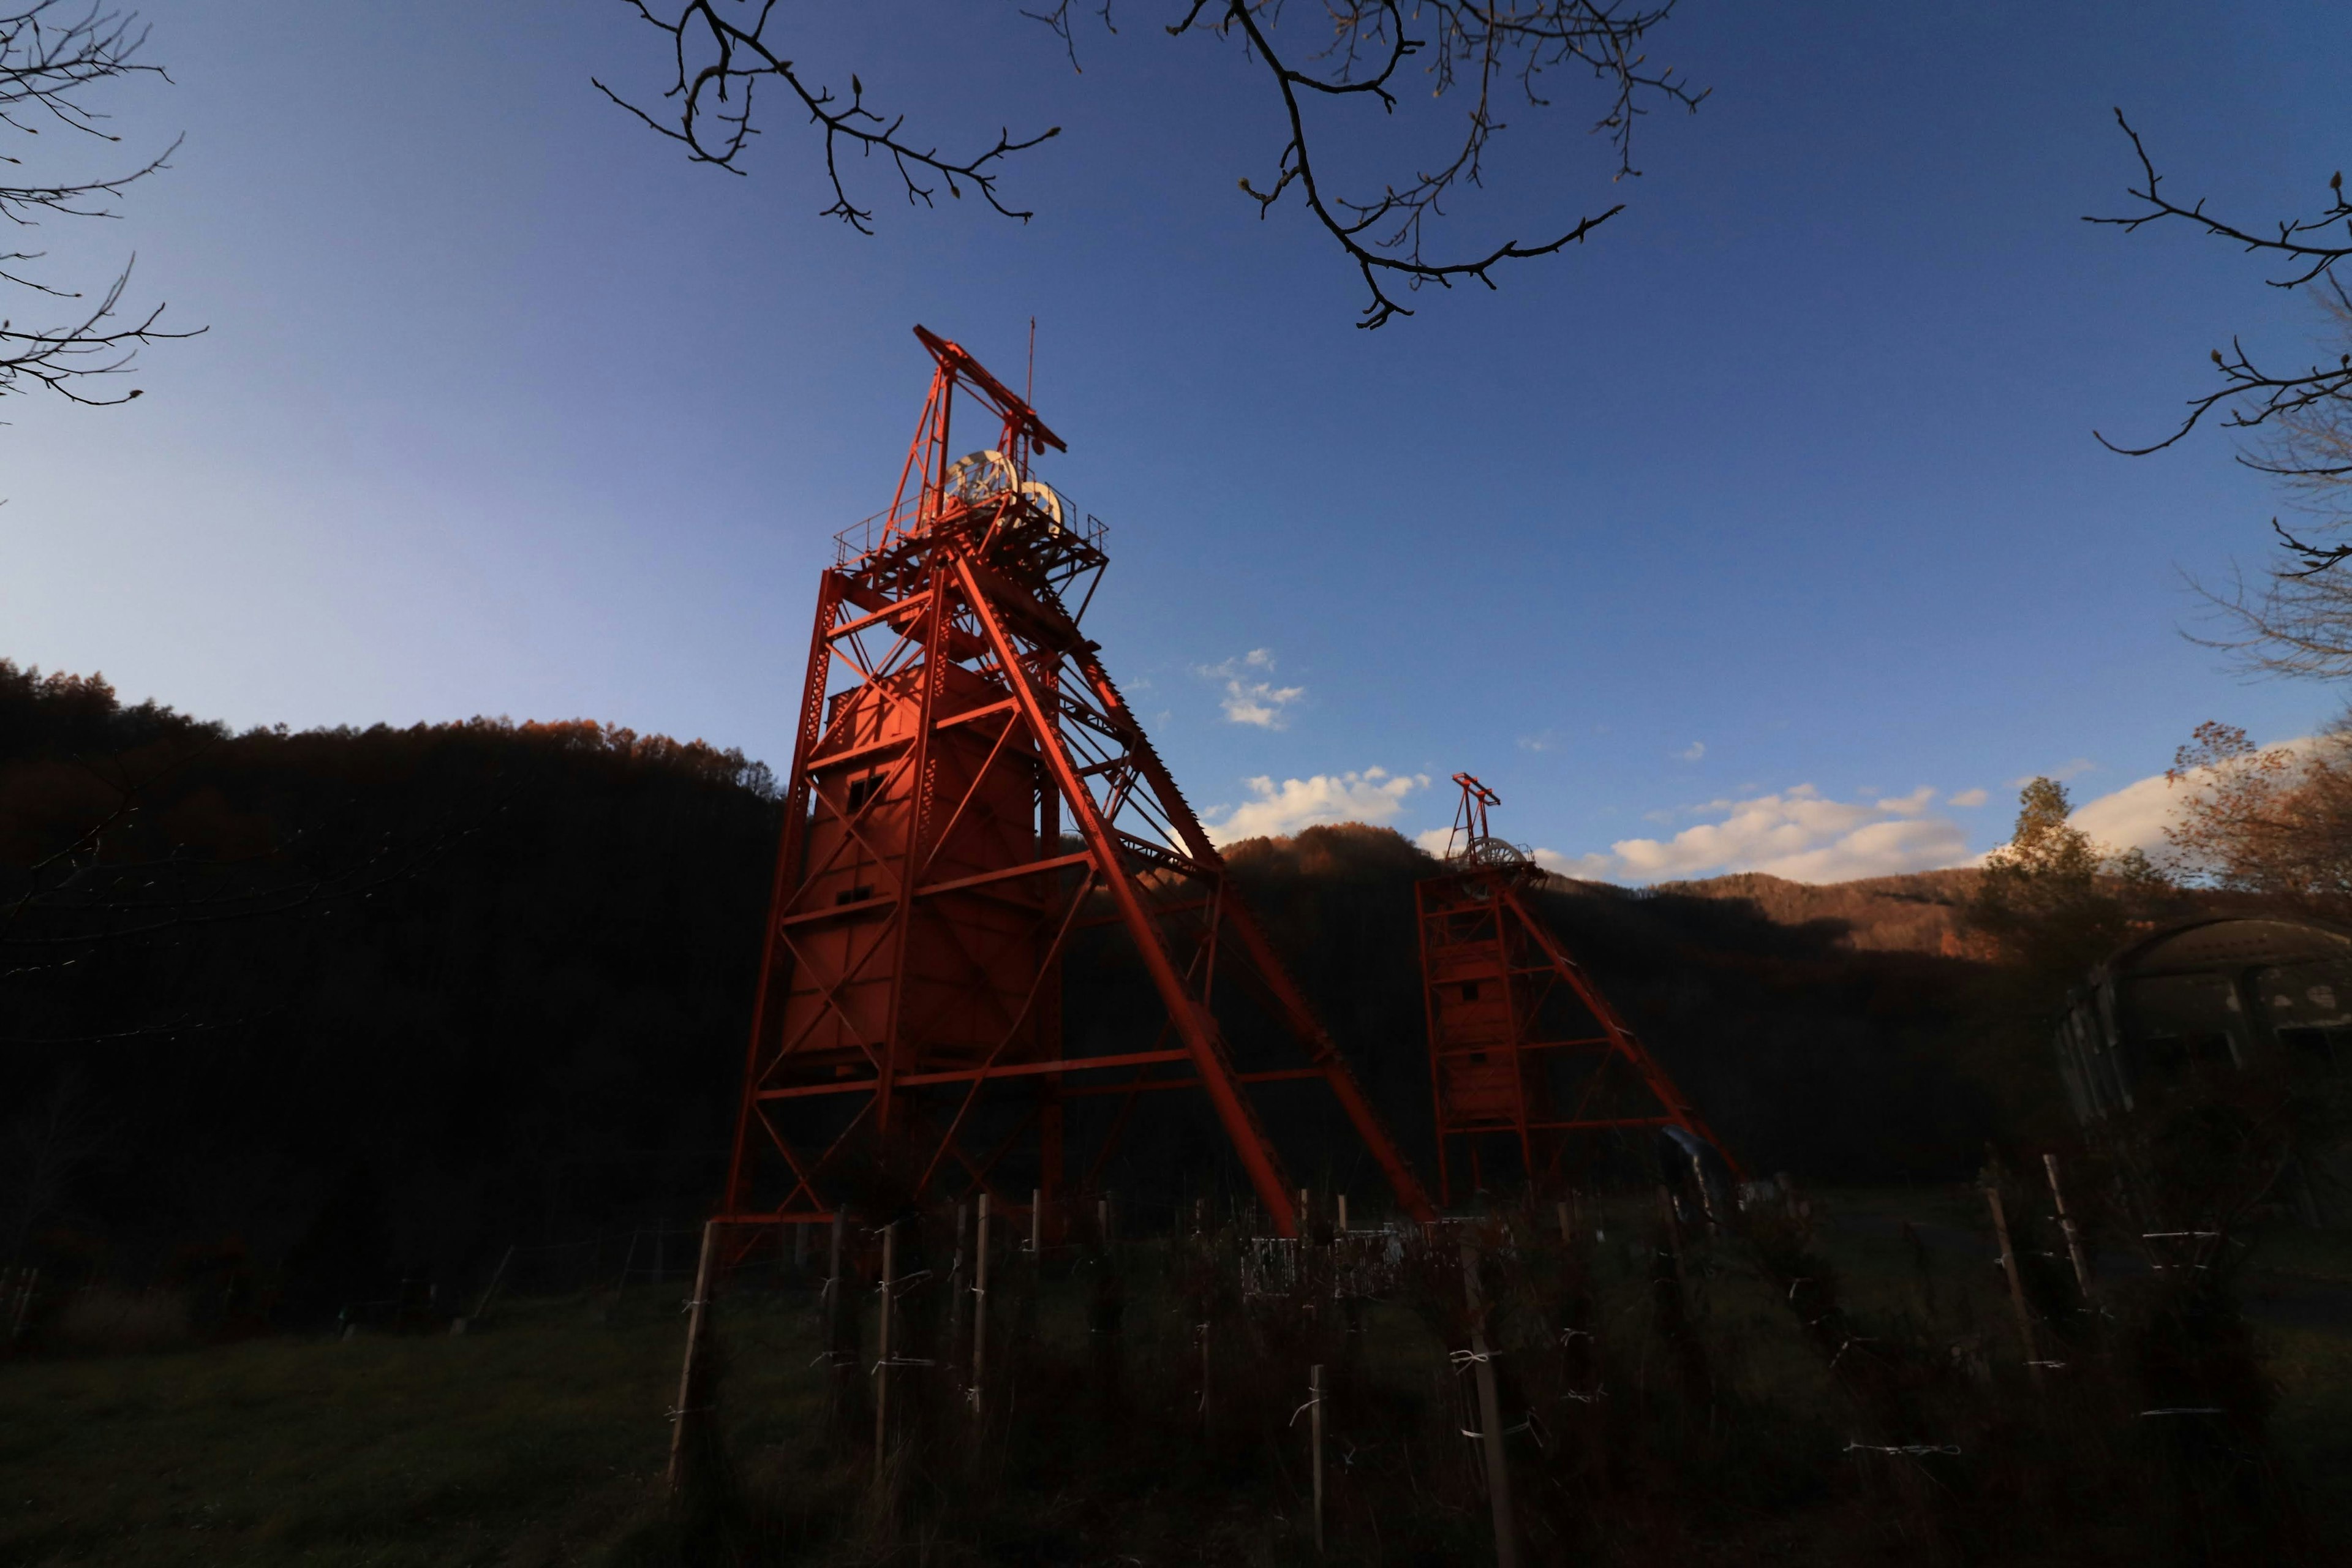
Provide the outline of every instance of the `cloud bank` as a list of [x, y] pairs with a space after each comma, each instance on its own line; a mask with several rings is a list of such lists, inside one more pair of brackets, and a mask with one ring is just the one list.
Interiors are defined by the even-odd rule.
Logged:
[[[1946, 795], [1924, 784], [1906, 795], [1832, 799], [1810, 784], [1650, 815], [1653, 820], [1699, 819], [1668, 837], [1622, 838], [1603, 852], [1570, 855], [1539, 847], [1532, 854], [1549, 871], [1582, 879], [1643, 884], [1752, 871], [1814, 884], [1974, 865], [1984, 857], [1969, 848], [1968, 831], [1948, 813], [1991, 805], [1980, 786]], [[1385, 826], [1397, 819], [1412, 793], [1429, 787], [1427, 774], [1393, 774], [1375, 769], [1276, 782], [1266, 776], [1245, 781], [1254, 796], [1208, 827], [1220, 844], [1251, 837], [1290, 835], [1306, 826], [1349, 821]], [[2181, 794], [2160, 773], [2137, 780], [2078, 806], [2070, 820], [2106, 848], [2160, 850]], [[1433, 856], [1444, 853], [1450, 830], [1438, 826], [1415, 834], [1415, 841]], [[2093, 765], [2078, 759], [2063, 770], [2078, 774]], [[2315, 743], [2306, 737], [2285, 744], [2298, 751]]]
[[[2137, 847], [2154, 853], [2165, 849], [2164, 828], [2175, 822], [2178, 803], [2211, 777], [2211, 769], [2191, 769], [2183, 786], [2172, 786], [2164, 774], [2150, 775], [2083, 805], [2070, 815], [2069, 822], [2111, 850]], [[2284, 742], [2276, 748], [2296, 755], [2306, 754], [2317, 742], [2318, 737], [2305, 736]]]
[[1221, 820], [1204, 824], [1213, 840], [1222, 845], [1250, 837], [1287, 836], [1309, 826], [1351, 821], [1381, 826], [1397, 817], [1408, 795], [1430, 784], [1425, 774], [1392, 774], [1377, 766], [1366, 770], [1276, 782], [1267, 775], [1244, 781], [1255, 797], [1231, 809]]
[[1613, 843], [1607, 853], [1569, 857], [1547, 850], [1536, 851], [1546, 868], [1587, 879], [1635, 882], [1683, 879], [1737, 871], [1759, 871], [1801, 881], [1823, 882], [1893, 874], [1958, 863], [1969, 858], [1966, 836], [1956, 821], [1930, 810], [1937, 793], [1925, 785], [1906, 796], [1847, 802], [1830, 799], [1811, 784], [1739, 800], [1722, 799], [1692, 809], [1710, 817], [1666, 838], [1629, 838]]
[[2112, 850], [2137, 847], [2153, 851], [2164, 847], [2163, 829], [2171, 820], [2180, 792], [2169, 786], [2163, 774], [2143, 778], [2079, 806], [2070, 815], [2069, 823], [2088, 834], [2095, 842]]
[[[1965, 830], [1946, 813], [1990, 805], [1988, 790], [1974, 787], [1942, 796], [1924, 786], [1903, 797], [1839, 801], [1827, 798], [1810, 784], [1775, 794], [1707, 803], [1692, 813], [1708, 818], [1667, 838], [1633, 838], [1612, 844], [1608, 852], [1571, 857], [1538, 849], [1538, 858], [1549, 870], [1589, 879], [1644, 883], [1754, 870], [1806, 882], [1827, 882], [1978, 864], [1984, 856], [1969, 851]], [[2077, 806], [2069, 819], [2105, 849], [2161, 851], [2183, 794], [2158, 773], [2135, 781]], [[2091, 761], [2076, 758], [2047, 775], [2063, 778], [2095, 771]], [[2315, 742], [2308, 737], [2284, 743], [2291, 751], [2304, 751]]]

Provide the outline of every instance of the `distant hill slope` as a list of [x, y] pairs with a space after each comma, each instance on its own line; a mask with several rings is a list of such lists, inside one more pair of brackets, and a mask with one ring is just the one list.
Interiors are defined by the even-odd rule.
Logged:
[[1844, 927], [1844, 943], [1858, 951], [1931, 952], [1951, 957], [1981, 956], [1963, 927], [1962, 915], [1983, 874], [1975, 868], [1958, 868], [1823, 884], [1806, 884], [1753, 871], [1660, 885], [1651, 889], [1654, 894], [1746, 900], [1774, 922], [1789, 926], [1832, 921]]
[[[585, 723], [467, 722], [395, 729], [233, 732], [152, 705], [123, 706], [105, 683], [0, 664], [0, 1265], [26, 1256], [139, 1275], [184, 1244], [232, 1245], [285, 1276], [288, 1302], [356, 1300], [395, 1264], [446, 1279], [494, 1259], [508, 1243], [708, 1211], [727, 1146], [780, 811], [768, 771], [734, 752]], [[1640, 891], [1552, 881], [1535, 903], [1750, 1166], [1846, 1182], [1940, 1178], [1972, 1169], [1997, 1111], [1965, 1049], [1982, 966], [1950, 956], [1968, 872], [1814, 888], [1752, 875]], [[1394, 831], [1349, 824], [1230, 847], [1234, 882], [1421, 1168], [1432, 1168], [1428, 1072], [1412, 889], [1438, 865]], [[1204, 1190], [1231, 1156], [1203, 1106], [1167, 1094], [1096, 1170], [1100, 1184], [1138, 1198]], [[1150, 1045], [1162, 1023], [1139, 964], [1105, 931], [1074, 945], [1064, 971], [1065, 1028], [1074, 1051]], [[1262, 1097], [1268, 1124], [1298, 1179], [1378, 1184], [1319, 1086], [1275, 1085]], [[1120, 1110], [1108, 1095], [1070, 1111], [1074, 1148], [1087, 1149]], [[1278, 1048], [1237, 1016], [1227, 1026], [1239, 1058]]]
[[[1965, 1047], [1985, 968], [1947, 953], [1940, 942], [1855, 943], [1845, 917], [1784, 901], [1782, 915], [1765, 906], [1770, 894], [1827, 892], [1764, 877], [1754, 893], [1710, 885], [1637, 890], [1552, 879], [1537, 892], [1534, 905], [1750, 1166], [1846, 1180], [1932, 1179], [1971, 1171], [1994, 1127], [1994, 1096], [1969, 1076]], [[1418, 1160], [1429, 1159], [1427, 1064], [1412, 887], [1438, 864], [1393, 831], [1349, 824], [1233, 845], [1226, 852], [1241, 888]], [[1912, 910], [1894, 892], [1852, 900], [1853, 911]], [[1952, 910], [1933, 905], [1915, 918], [1951, 921]]]

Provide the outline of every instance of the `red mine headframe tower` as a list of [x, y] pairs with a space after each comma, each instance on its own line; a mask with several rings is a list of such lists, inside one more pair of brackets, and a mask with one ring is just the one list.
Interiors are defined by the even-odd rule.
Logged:
[[1736, 1178], [1741, 1168], [1586, 973], [1530, 909], [1524, 893], [1543, 875], [1525, 851], [1489, 834], [1487, 812], [1500, 798], [1474, 776], [1457, 773], [1462, 796], [1440, 875], [1419, 881], [1415, 890], [1443, 1194], [1449, 1205], [1454, 1144], [1468, 1153], [1475, 1185], [1485, 1183], [1483, 1152], [1502, 1141], [1530, 1184], [1557, 1178], [1568, 1142], [1575, 1136], [1673, 1127], [1714, 1149]]
[[[964, 350], [918, 327], [936, 371], [890, 509], [845, 532], [818, 596], [722, 1226], [825, 1220], [855, 1191], [905, 1203], [951, 1183], [1021, 1210], [1033, 1184], [1051, 1196], [1064, 1184], [1064, 1105], [1082, 1096], [1118, 1096], [1113, 1139], [1141, 1093], [1190, 1089], [1206, 1096], [1260, 1202], [1281, 1235], [1297, 1234], [1293, 1190], [1250, 1097], [1254, 1084], [1307, 1079], [1328, 1085], [1410, 1213], [1427, 1218], [1432, 1206], [1343, 1059], [1236, 897], [1224, 864], [1078, 626], [1106, 562], [1103, 527], [1032, 474], [1033, 458], [1065, 443]], [[1061, 970], [1075, 931], [1100, 924], [1125, 931], [1166, 1016], [1117, 1049], [1073, 1057], [1064, 1051]], [[1254, 995], [1297, 1052], [1281, 1066], [1238, 1067], [1212, 1005], [1237, 990]], [[950, 437], [960, 402], [982, 413], [990, 445], [959, 458]], [[1008, 1193], [1003, 1167], [1010, 1156], [1034, 1175]]]

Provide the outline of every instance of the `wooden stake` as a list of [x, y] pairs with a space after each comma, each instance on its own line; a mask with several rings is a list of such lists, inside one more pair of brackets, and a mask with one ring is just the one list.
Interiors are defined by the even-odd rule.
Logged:
[[1560, 1200], [1556, 1206], [1557, 1221], [1561, 1241], [1564, 1247], [1572, 1246], [1572, 1234], [1570, 1206], [1566, 1200]]
[[1349, 1230], [1349, 1198], [1343, 1192], [1337, 1196], [1337, 1229], [1341, 1234], [1345, 1234]]
[[[508, 1268], [515, 1255], [516, 1247], [511, 1244], [504, 1255], [469, 1321], [469, 1325], [486, 1321], [499, 1291]], [[625, 1281], [625, 1266], [623, 1278]]]
[[702, 1351], [718, 1225], [715, 1219], [705, 1223], [693, 1296], [688, 1304], [689, 1318], [686, 1350], [672, 1422], [673, 1427], [667, 1475], [668, 1491], [676, 1497], [684, 1486], [689, 1428], [702, 1413], [696, 1406], [702, 1394], [698, 1372]]
[[1043, 1189], [1033, 1189], [1033, 1196], [1030, 1251], [1034, 1258], [1042, 1259]]
[[842, 1269], [845, 1243], [845, 1214], [836, 1211], [832, 1219], [830, 1239], [828, 1274], [824, 1289], [825, 1350], [829, 1363], [837, 1362], [840, 1346], [840, 1324], [842, 1313]]
[[978, 1199], [971, 1383], [967, 1395], [975, 1417], [982, 1414], [987, 1322], [987, 1305], [990, 1247], [991, 1201], [984, 1191]]
[[37, 1292], [39, 1271], [37, 1265], [26, 1269], [19, 1279], [16, 1305], [10, 1330], [10, 1338], [12, 1342], [23, 1337], [30, 1309]]
[[1108, 1247], [1111, 1242], [1110, 1212], [1109, 1201], [1107, 1195], [1097, 1199], [1097, 1230], [1100, 1242], [1105, 1248]]
[[1319, 1555], [1325, 1551], [1325, 1488], [1324, 1458], [1323, 1366], [1317, 1364], [1310, 1367], [1309, 1405], [1315, 1545]]
[[2029, 1371], [2037, 1388], [2042, 1381], [2042, 1373], [2032, 1320], [2026, 1302], [2000, 1191], [1997, 1186], [1988, 1186], [1986, 1190], [2000, 1250], [2000, 1254]]
[[969, 1204], [961, 1200], [955, 1209], [953, 1247], [950, 1279], [950, 1308], [946, 1353], [950, 1368], [953, 1368], [961, 1345], [966, 1263], [964, 1249]]
[[1479, 1281], [1479, 1254], [1475, 1241], [1465, 1239], [1460, 1247], [1469, 1307], [1471, 1344], [1475, 1381], [1480, 1406], [1481, 1432], [1492, 1511], [1498, 1568], [1517, 1568], [1516, 1529], [1498, 1395], [1486, 1330], [1486, 1313]]
[[1677, 1209], [1669, 1188], [1662, 1184], [1657, 1190], [1663, 1220], [1669, 1244], [1677, 1287], [1686, 1305], [1688, 1300], [1687, 1282]]
[[1204, 1321], [1200, 1326], [1202, 1393], [1201, 1399], [1202, 1425], [1204, 1446], [1213, 1451], [1213, 1434], [1211, 1391], [1211, 1342], [1210, 1323]]
[[2086, 1305], [2092, 1302], [2095, 1293], [2092, 1278], [2080, 1244], [2078, 1228], [2066, 1205], [2061, 1183], [2058, 1157], [2053, 1153], [2045, 1153], [2043, 1159], [2057, 1213], [2078, 1285]]
[[624, 1300], [634, 1267], [634, 1261], [642, 1236], [642, 1230], [633, 1230], [630, 1243], [616, 1284], [612, 1303], [607, 1311], [609, 1321], [611, 1313], [616, 1310]]
[[880, 1289], [877, 1319], [877, 1358], [874, 1372], [875, 1399], [875, 1445], [877, 1484], [886, 1474], [887, 1450], [887, 1394], [891, 1350], [890, 1342], [895, 1276], [895, 1243], [896, 1221], [884, 1226]]

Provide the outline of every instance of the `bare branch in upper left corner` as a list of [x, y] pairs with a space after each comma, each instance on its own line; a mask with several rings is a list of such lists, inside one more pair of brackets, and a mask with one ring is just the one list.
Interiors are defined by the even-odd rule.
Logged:
[[[109, 81], [148, 77], [169, 82], [163, 68], [137, 58], [148, 35], [134, 13], [105, 10], [99, 0], [18, 0], [0, 14], [0, 135], [64, 161], [92, 141], [110, 147], [121, 139], [103, 127], [107, 116], [93, 101], [93, 89]], [[142, 395], [139, 388], [115, 394], [95, 379], [123, 373], [142, 343], [199, 334], [162, 326], [163, 304], [124, 315], [124, 296], [133, 271], [130, 261], [94, 291], [59, 282], [36, 266], [45, 255], [26, 239], [0, 252], [0, 290], [19, 290], [30, 298], [0, 313], [0, 396], [42, 388], [84, 405], [121, 404]], [[130, 186], [166, 168], [178, 140], [156, 155], [117, 173], [30, 168], [23, 156], [0, 152], [0, 230], [25, 236], [52, 217], [103, 219], [116, 216], [114, 203]], [[25, 324], [21, 313], [26, 308], [52, 312], [53, 322]], [[54, 142], [37, 140], [44, 130], [79, 132]]]

